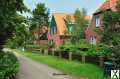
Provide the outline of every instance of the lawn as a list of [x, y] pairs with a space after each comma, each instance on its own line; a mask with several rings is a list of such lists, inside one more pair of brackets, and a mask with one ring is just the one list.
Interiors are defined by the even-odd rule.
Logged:
[[78, 77], [81, 77], [89, 79], [104, 79], [103, 76], [103, 69], [102, 69], [99, 67], [95, 65], [86, 63], [82, 63], [77, 61], [71, 61], [56, 57], [50, 56], [49, 55], [47, 56], [35, 53], [29, 52], [23, 52], [19, 50], [14, 50], [34, 60], [38, 62], [46, 64], [51, 67], [55, 68], [62, 71], [67, 74]]

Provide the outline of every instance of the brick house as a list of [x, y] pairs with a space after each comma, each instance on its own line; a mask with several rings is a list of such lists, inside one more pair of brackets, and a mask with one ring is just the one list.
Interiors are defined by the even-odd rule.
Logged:
[[101, 29], [101, 33], [104, 29], [103, 28], [104, 25], [103, 24], [102, 17], [103, 19], [102, 13], [105, 11], [109, 10], [116, 11], [116, 8], [117, 0], [106, 0], [97, 10], [93, 15], [92, 18], [90, 25], [85, 31], [86, 38], [91, 44], [95, 44], [100, 43], [100, 42], [102, 38], [102, 36], [97, 34], [95, 31], [97, 28]]
[[[72, 27], [70, 28], [69, 29], [70, 29], [74, 26], [75, 22], [75, 19], [73, 14], [59, 13], [54, 13], [53, 15], [52, 13], [51, 22], [50, 20], [50, 25], [48, 26], [50, 26], [49, 30], [48, 35], [49, 44], [52, 45], [50, 44], [55, 44], [56, 48], [57, 47], [62, 44], [66, 42], [68, 39], [69, 41], [70, 35], [66, 35], [65, 31], [68, 30], [67, 26], [66, 25], [65, 21], [67, 16], [70, 16], [71, 18], [71, 23], [68, 24]], [[90, 16], [86, 16], [85, 18], [86, 20], [90, 20]]]
[[47, 36], [48, 32], [48, 27], [46, 26], [41, 27], [43, 28], [36, 28], [32, 30], [33, 38], [33, 43], [36, 44], [43, 45], [47, 45], [48, 44], [48, 40]]

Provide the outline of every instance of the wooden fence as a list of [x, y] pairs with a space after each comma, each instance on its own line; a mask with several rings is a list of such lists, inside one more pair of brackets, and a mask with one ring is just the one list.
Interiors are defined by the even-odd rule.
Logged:
[[78, 53], [74, 53], [67, 51], [59, 51], [53, 50], [39, 49], [35, 49], [33, 50], [34, 49], [28, 51], [36, 51], [37, 53], [41, 53], [45, 55], [47, 55], [58, 56], [58, 57], [70, 60], [70, 61], [73, 60], [81, 61], [83, 63], [92, 63], [98, 65], [102, 67], [104, 66], [104, 61], [108, 59], [106, 57], [98, 56], [93, 56], [81, 55]]

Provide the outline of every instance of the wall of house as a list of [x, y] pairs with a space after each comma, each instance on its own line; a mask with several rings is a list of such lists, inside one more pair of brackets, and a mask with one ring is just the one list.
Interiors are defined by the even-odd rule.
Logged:
[[[97, 29], [100, 29], [102, 33], [103, 29], [103, 27], [102, 18], [103, 18], [101, 13], [99, 14], [97, 14], [93, 15], [89, 28], [88, 26], [86, 30], [85, 29], [85, 33], [86, 39], [90, 42], [91, 42], [91, 38], [94, 37], [96, 39], [96, 43], [99, 43], [101, 40], [101, 35], [100, 35], [94, 31]], [[100, 19], [100, 26], [96, 27], [96, 17], [99, 17]]]
[[[59, 32], [57, 28], [57, 25], [55, 21], [55, 19], [52, 15], [52, 20], [51, 21], [49, 30], [48, 35], [48, 39], [50, 43], [52, 41], [55, 45], [56, 46], [62, 45], [61, 44], [62, 42], [60, 38]], [[53, 31], [56, 30], [55, 32]]]
[[[48, 40], [46, 36], [47, 36], [47, 34], [45, 34], [49, 31], [48, 30], [47, 26], [43, 26], [42, 28], [37, 28], [33, 29], [32, 33], [33, 37], [33, 42], [34, 44], [47, 45], [48, 44]], [[45, 36], [43, 36], [44, 34]], [[41, 37], [40, 38], [40, 36], [41, 36]]]
[[[92, 18], [92, 20], [90, 26], [85, 30], [86, 38], [89, 42], [90, 40], [90, 38], [94, 36], [96, 37], [97, 41], [98, 44], [102, 39], [102, 36], [96, 33], [95, 30], [97, 28], [99, 28], [101, 31], [102, 32], [105, 30], [103, 28], [104, 24], [103, 26], [103, 22], [102, 18], [103, 20], [102, 12], [103, 11], [109, 11], [107, 10], [117, 11], [116, 7], [117, 3], [118, 0], [108, 0], [106, 1], [102, 4], [103, 5], [99, 7], [99, 8], [94, 14]], [[96, 27], [96, 17], [99, 16], [100, 18], [100, 27]], [[101, 10], [102, 10], [102, 11], [101, 11]]]
[[48, 40], [34, 40], [33, 42], [34, 44], [43, 45], [48, 45]]

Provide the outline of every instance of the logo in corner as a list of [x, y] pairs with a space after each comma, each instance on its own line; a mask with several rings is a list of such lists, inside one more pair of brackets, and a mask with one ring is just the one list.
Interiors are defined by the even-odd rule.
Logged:
[[111, 70], [111, 79], [120, 79], [120, 74], [119, 76], [120, 72], [119, 70]]

